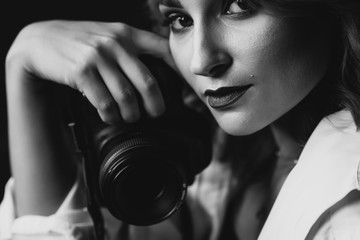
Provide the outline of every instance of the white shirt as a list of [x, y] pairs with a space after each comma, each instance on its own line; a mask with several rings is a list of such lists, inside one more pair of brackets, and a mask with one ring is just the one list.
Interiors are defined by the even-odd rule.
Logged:
[[[360, 240], [360, 198], [359, 194], [360, 186], [359, 182], [360, 154], [360, 132], [356, 132], [356, 126], [349, 111], [340, 111], [323, 119], [314, 131], [307, 143], [301, 155], [297, 164], [287, 178], [280, 192], [258, 239], [263, 240], [296, 240], [313, 239]], [[345, 206], [336, 209], [336, 204]], [[321, 220], [326, 221], [320, 225]], [[342, 228], [337, 231], [337, 227]]]

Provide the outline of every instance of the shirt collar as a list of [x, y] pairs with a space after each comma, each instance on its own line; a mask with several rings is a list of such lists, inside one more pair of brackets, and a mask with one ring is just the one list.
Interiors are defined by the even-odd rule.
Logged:
[[259, 240], [277, 239], [278, 240], [303, 240], [306, 236], [317, 219], [329, 208], [344, 197], [350, 192], [355, 189], [360, 189], [358, 176], [360, 157], [360, 132], [356, 132], [356, 126], [349, 111], [344, 110], [328, 116], [320, 122], [309, 139], [300, 157], [297, 165], [288, 176], [281, 190], [259, 237]]

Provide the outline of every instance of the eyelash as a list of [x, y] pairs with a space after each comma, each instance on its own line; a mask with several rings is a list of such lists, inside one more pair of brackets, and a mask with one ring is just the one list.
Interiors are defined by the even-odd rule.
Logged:
[[[222, 13], [227, 16], [231, 17], [244, 18], [254, 13], [255, 9], [251, 6], [249, 5], [248, 0], [227, 0], [224, 6]], [[190, 20], [192, 24], [192, 20], [190, 17], [183, 13], [175, 11], [166, 14], [164, 19], [162, 23], [162, 26], [170, 27], [170, 30], [174, 33], [180, 33], [186, 29], [191, 26], [182, 27], [181, 29], [174, 28], [174, 23], [175, 21], [181, 19], [185, 19], [183, 18]], [[229, 9], [233, 3], [242, 4], [249, 8], [248, 9], [241, 12], [231, 13]]]
[[174, 22], [177, 20], [186, 18], [192, 21], [191, 18], [182, 13], [178, 12], [171, 12], [167, 14], [166, 14], [165, 18], [162, 23], [163, 27], [164, 26], [170, 27], [170, 30], [174, 33], [179, 33], [185, 30], [188, 27], [183, 27], [182, 29], [178, 29], [174, 27]]
[[[253, 6], [248, 2], [251, 0], [228, 0], [224, 6], [223, 12], [225, 15], [237, 17], [246, 17], [254, 13], [255, 11], [254, 6]], [[244, 7], [249, 9], [244, 10], [241, 12], [235, 13], [231, 13], [229, 9], [230, 9], [230, 7], [233, 3], [237, 3], [239, 7], [240, 8]], [[240, 7], [240, 4], [244, 6]]]

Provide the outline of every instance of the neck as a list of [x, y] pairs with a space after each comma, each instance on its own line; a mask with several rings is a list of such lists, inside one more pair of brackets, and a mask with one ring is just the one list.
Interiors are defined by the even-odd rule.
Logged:
[[298, 159], [303, 149], [303, 146], [297, 142], [293, 136], [288, 132], [287, 133], [286, 128], [284, 128], [280, 125], [274, 123], [271, 127], [272, 132], [276, 143], [278, 148], [278, 157], [280, 157], [286, 159], [291, 159], [293, 160]]

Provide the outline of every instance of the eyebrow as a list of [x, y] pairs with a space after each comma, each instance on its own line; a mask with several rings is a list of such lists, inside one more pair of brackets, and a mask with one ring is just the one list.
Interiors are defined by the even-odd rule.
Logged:
[[182, 6], [180, 2], [178, 1], [180, 0], [160, 0], [159, 4], [164, 5], [168, 7], [181, 8], [182, 8]]

